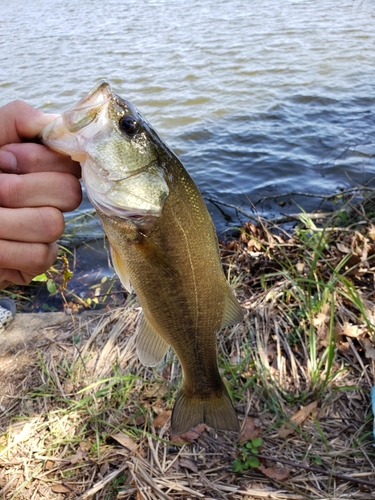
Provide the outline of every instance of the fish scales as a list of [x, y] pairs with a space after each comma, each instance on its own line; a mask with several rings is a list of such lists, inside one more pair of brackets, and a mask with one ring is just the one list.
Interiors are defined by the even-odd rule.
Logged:
[[[172, 414], [171, 429], [173, 434], [180, 434], [202, 422], [217, 429], [238, 430], [238, 421], [228, 393], [218, 371], [215, 333], [225, 326], [242, 320], [242, 313], [222, 270], [215, 228], [199, 190], [177, 157], [172, 153], [138, 112], [130, 104], [112, 93], [108, 83], [98, 85], [91, 93], [54, 125], [50, 124], [42, 134], [43, 142], [53, 148], [77, 158], [81, 161], [84, 181], [90, 198], [98, 213], [110, 243], [114, 267], [125, 287], [133, 286], [143, 310], [137, 333], [137, 353], [142, 363], [151, 366], [160, 362], [169, 346], [173, 347], [182, 365], [183, 381]], [[137, 134], [119, 133], [117, 122], [133, 120], [137, 127]], [[98, 118], [97, 103], [105, 102], [105, 95], [109, 101], [107, 115], [113, 119]], [[98, 132], [101, 119], [106, 132]], [[83, 123], [81, 137], [78, 122]], [[88, 108], [93, 108], [91, 122]], [[90, 135], [90, 126], [95, 128]]]

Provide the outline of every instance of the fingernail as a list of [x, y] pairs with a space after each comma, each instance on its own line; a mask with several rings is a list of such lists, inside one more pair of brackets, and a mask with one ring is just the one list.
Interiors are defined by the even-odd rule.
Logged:
[[13, 173], [17, 173], [18, 172], [17, 165], [17, 160], [16, 156], [12, 153], [8, 151], [2, 150], [0, 150], [0, 169], [4, 171], [9, 171]]

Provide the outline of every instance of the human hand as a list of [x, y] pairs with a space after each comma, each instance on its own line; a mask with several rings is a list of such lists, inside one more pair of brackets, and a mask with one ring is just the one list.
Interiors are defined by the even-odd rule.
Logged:
[[0, 290], [5, 288], [9, 283], [27, 284], [37, 275], [47, 270], [55, 261], [57, 254], [56, 240], [60, 237], [64, 229], [64, 220], [62, 212], [74, 210], [80, 204], [82, 195], [79, 180], [81, 173], [79, 164], [72, 161], [70, 157], [52, 151], [43, 145], [34, 142], [41, 131], [54, 117], [41, 112], [22, 101], [13, 101], [0, 108]]

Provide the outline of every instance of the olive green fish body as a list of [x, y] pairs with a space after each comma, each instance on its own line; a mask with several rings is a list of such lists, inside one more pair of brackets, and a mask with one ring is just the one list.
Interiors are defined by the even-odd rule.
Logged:
[[[172, 431], [176, 434], [182, 433], [200, 422], [206, 422], [211, 427], [238, 430], [238, 421], [226, 389], [218, 372], [216, 350], [216, 334], [225, 319], [226, 302], [229, 302], [229, 313], [234, 311], [238, 316], [238, 309], [221, 267], [215, 230], [201, 195], [192, 180], [178, 160], [173, 159], [174, 169], [169, 165], [170, 182], [173, 188], [163, 208], [163, 215], [150, 230], [138, 222], [126, 227], [120, 222], [100, 214], [106, 233], [136, 292], [148, 324], [165, 342], [164, 348], [171, 344], [183, 367], [183, 386], [174, 408], [172, 419]], [[146, 327], [144, 339], [140, 339], [138, 353], [144, 364], [153, 365], [160, 361], [159, 357], [152, 359], [153, 335]], [[165, 354], [163, 348], [159, 354]], [[143, 333], [140, 328], [139, 335]]]
[[[223, 274], [215, 229], [201, 194], [179, 160], [165, 145], [132, 106], [111, 93], [108, 84], [102, 84], [68, 112], [63, 121], [48, 127], [43, 137], [45, 143], [82, 161], [85, 183], [90, 198], [97, 210], [110, 243], [113, 263], [116, 271], [125, 287], [133, 286], [143, 310], [137, 333], [137, 353], [142, 363], [151, 367], [161, 361], [169, 346], [173, 347], [182, 365], [183, 383], [172, 413], [172, 433], [181, 434], [201, 422], [218, 429], [238, 430], [238, 421], [228, 393], [218, 371], [216, 347], [216, 334], [222, 327], [241, 321], [242, 312]], [[103, 118], [102, 100], [108, 108], [109, 120]], [[127, 130], [123, 139], [119, 131], [118, 123]], [[133, 133], [132, 118], [137, 125], [137, 131]], [[77, 128], [82, 125], [83, 132], [77, 136]], [[70, 136], [64, 132], [64, 127], [69, 129]], [[88, 129], [87, 123], [93, 128], [93, 132]]]

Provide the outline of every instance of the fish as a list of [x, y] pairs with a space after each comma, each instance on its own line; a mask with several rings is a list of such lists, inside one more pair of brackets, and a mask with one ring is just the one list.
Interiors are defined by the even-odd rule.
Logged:
[[125, 289], [135, 292], [142, 309], [142, 314], [137, 327], [136, 349], [140, 362], [147, 366], [155, 366], [161, 362], [170, 346], [174, 349], [182, 368], [182, 385], [176, 397], [171, 417], [171, 434], [180, 435], [201, 423], [218, 430], [239, 431], [239, 422], [231, 398], [218, 370], [217, 355], [217, 331], [244, 320], [242, 309], [225, 277], [221, 264], [217, 235], [213, 222], [200, 192], [181, 162], [132, 103], [115, 94], [108, 82], [102, 81], [72, 107], [64, 112], [42, 130], [40, 137], [45, 145], [54, 150], [70, 156], [81, 163], [83, 181], [88, 197], [95, 208], [109, 241], [113, 266]]

